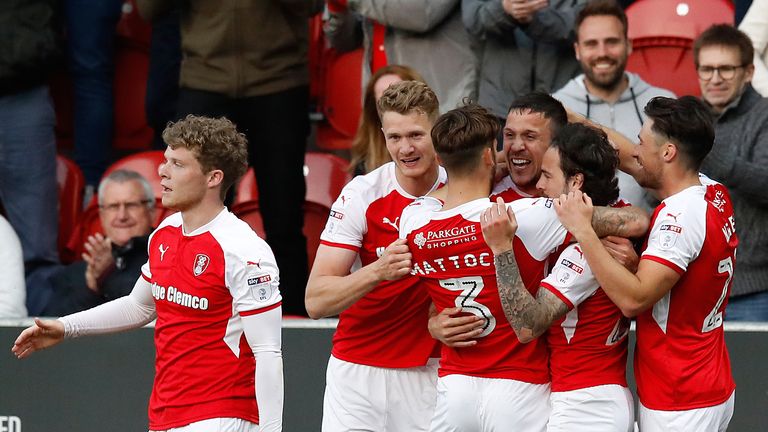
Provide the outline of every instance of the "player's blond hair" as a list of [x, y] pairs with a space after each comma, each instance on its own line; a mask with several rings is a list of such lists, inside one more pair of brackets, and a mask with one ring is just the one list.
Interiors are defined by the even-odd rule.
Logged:
[[226, 118], [213, 118], [201, 116], [190, 115], [176, 122], [169, 123], [162, 135], [164, 141], [171, 149], [185, 148], [192, 152], [201, 166], [204, 174], [217, 169], [224, 173], [221, 190], [221, 198], [224, 199], [227, 191], [238, 179], [244, 175], [248, 167], [247, 140], [243, 134], [238, 132], [234, 124]]
[[433, 124], [439, 115], [439, 104], [438, 99], [434, 92], [427, 84], [417, 81], [402, 81], [391, 85], [385, 91], [377, 104], [378, 113], [381, 118], [385, 112], [395, 112], [402, 115], [406, 115], [415, 112], [426, 115]]

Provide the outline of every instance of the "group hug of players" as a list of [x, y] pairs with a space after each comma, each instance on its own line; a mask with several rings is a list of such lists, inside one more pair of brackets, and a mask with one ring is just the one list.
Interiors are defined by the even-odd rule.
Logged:
[[[503, 150], [495, 151], [500, 121], [479, 105], [469, 104], [438, 116], [438, 100], [426, 84], [408, 81], [391, 85], [377, 104], [388, 149], [393, 161], [366, 175], [353, 178], [333, 205], [307, 286], [306, 305], [311, 317], [340, 316], [327, 371], [322, 431], [632, 431], [635, 424], [634, 401], [626, 381], [629, 319], [636, 319], [637, 339], [634, 373], [639, 397], [638, 425], [641, 431], [725, 431], [732, 415], [735, 391], [722, 325], [735, 264], [736, 237], [731, 199], [725, 187], [699, 174], [699, 166], [713, 145], [714, 134], [708, 109], [696, 98], [655, 98], [648, 103], [638, 144], [565, 111], [561, 104], [546, 94], [531, 94], [514, 101], [502, 130]], [[652, 215], [621, 201], [615, 170], [622, 169], [661, 201]]]

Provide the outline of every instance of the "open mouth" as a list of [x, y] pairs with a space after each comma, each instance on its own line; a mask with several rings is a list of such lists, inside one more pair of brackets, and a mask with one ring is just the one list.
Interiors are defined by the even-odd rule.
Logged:
[[517, 158], [511, 158], [510, 161], [511, 167], [513, 167], [517, 169], [523, 169], [532, 163], [531, 162], [531, 161], [527, 159]]
[[409, 158], [401, 158], [400, 160], [403, 165], [407, 167], [412, 167], [416, 166], [416, 165], [420, 159], [420, 157], [413, 157]]

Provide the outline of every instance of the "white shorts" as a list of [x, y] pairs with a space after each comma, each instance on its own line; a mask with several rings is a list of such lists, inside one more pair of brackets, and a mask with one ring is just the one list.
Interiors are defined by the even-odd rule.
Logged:
[[640, 402], [638, 423], [640, 432], [725, 432], [733, 414], [735, 398], [735, 391], [726, 402], [714, 406], [703, 408], [680, 411], [663, 411], [646, 408]]
[[434, 432], [533, 432], [545, 430], [550, 411], [549, 400], [550, 384], [532, 384], [509, 379], [484, 378], [461, 375], [448, 375], [438, 379], [437, 388], [437, 402], [430, 430]]
[[434, 411], [435, 403], [438, 359], [431, 359], [426, 366], [400, 369], [375, 367], [350, 363], [331, 356], [328, 363], [323, 408], [322, 432], [366, 431], [382, 432], [427, 431]]
[[634, 404], [632, 394], [628, 388], [618, 385], [604, 385], [575, 390], [551, 393], [550, 398], [552, 409], [547, 427], [547, 432], [632, 432], [634, 428]]
[[184, 426], [169, 429], [161, 431], [155, 431], [151, 430], [148, 432], [258, 432], [259, 428], [258, 424], [238, 418], [213, 418], [194, 422]]

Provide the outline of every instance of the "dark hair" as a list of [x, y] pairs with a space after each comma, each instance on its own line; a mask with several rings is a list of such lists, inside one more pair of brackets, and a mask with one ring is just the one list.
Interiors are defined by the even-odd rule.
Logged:
[[567, 180], [580, 172], [584, 177], [582, 190], [590, 196], [593, 201], [594, 205], [604, 206], [615, 202], [619, 196], [618, 180], [615, 175], [619, 160], [617, 152], [609, 142], [606, 134], [602, 130], [578, 123], [571, 123], [562, 127], [556, 136], [552, 139], [551, 146], [557, 149], [560, 157], [560, 166]]
[[705, 47], [712, 46], [723, 46], [738, 49], [742, 67], [753, 63], [754, 49], [751, 39], [746, 34], [729, 24], [715, 24], [706, 29], [694, 42], [693, 49], [695, 65], [699, 65], [698, 59], [700, 50]]
[[568, 123], [567, 113], [561, 102], [546, 93], [540, 92], [532, 92], [516, 99], [511, 105], [508, 111], [524, 112], [529, 111], [535, 113], [540, 113], [545, 119], [549, 119], [553, 136], [558, 132], [560, 128]]
[[614, 0], [592, 0], [585, 5], [585, 7], [580, 10], [575, 19], [574, 29], [576, 30], [576, 38], [578, 42], [578, 32], [581, 25], [586, 18], [593, 16], [612, 16], [616, 18], [621, 22], [623, 29], [623, 33], [626, 39], [628, 35], [628, 19], [622, 7]]
[[664, 137], [677, 145], [689, 169], [698, 171], [702, 162], [712, 148], [715, 135], [713, 125], [713, 118], [711, 112], [701, 100], [692, 96], [685, 96], [678, 99], [662, 97], [656, 97], [650, 100], [643, 111], [653, 122], [652, 131]]
[[461, 107], [449, 111], [438, 118], [431, 131], [432, 142], [443, 166], [451, 173], [457, 173], [464, 174], [470, 172], [475, 167], [483, 149], [488, 148], [494, 148], [496, 139], [500, 128], [497, 118], [482, 106], [473, 103], [469, 103]]

